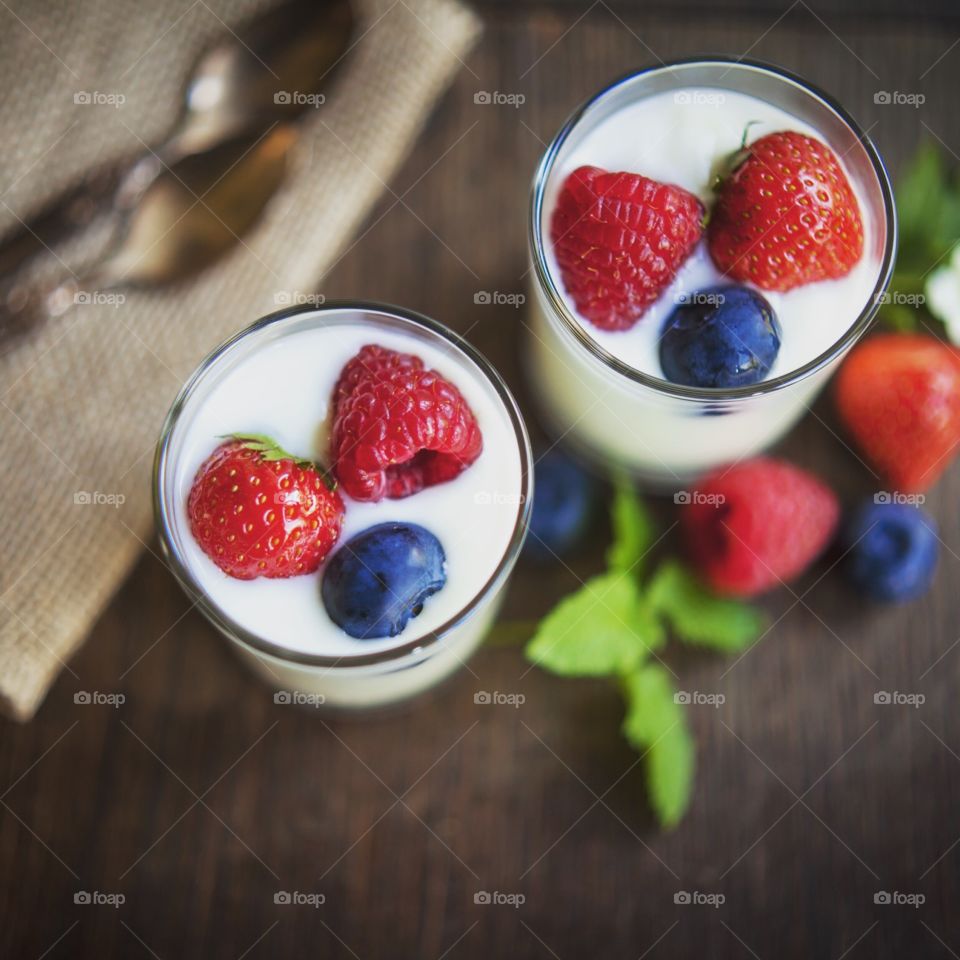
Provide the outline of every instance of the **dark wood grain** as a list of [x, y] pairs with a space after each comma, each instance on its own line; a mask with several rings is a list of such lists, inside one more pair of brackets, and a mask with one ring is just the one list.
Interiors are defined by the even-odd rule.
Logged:
[[[689, 817], [670, 835], [653, 828], [635, 758], [618, 739], [618, 695], [602, 683], [558, 680], [528, 669], [518, 648], [486, 649], [448, 685], [408, 708], [352, 722], [278, 706], [188, 603], [154, 554], [147, 552], [35, 719], [25, 727], [3, 722], [0, 744], [0, 957], [290, 957], [740, 958], [943, 958], [959, 954], [960, 722], [955, 695], [959, 665], [960, 471], [953, 469], [929, 499], [945, 545], [935, 591], [907, 609], [859, 607], [825, 563], [794, 588], [767, 601], [777, 627], [738, 663], [686, 653], [670, 660], [684, 689], [725, 694], [722, 708], [691, 708], [700, 765]], [[424, 132], [389, 193], [320, 289], [326, 296], [379, 298], [422, 310], [460, 330], [491, 357], [527, 403], [518, 355], [524, 328], [522, 310], [474, 304], [477, 290], [524, 291], [525, 206], [531, 172], [545, 140], [579, 101], [614, 75], [658, 59], [704, 50], [749, 53], [799, 71], [839, 96], [871, 131], [895, 167], [926, 129], [960, 153], [955, 117], [960, 46], [920, 78], [956, 38], [911, 22], [845, 21], [839, 39], [815, 18], [730, 17], [627, 16], [598, 6], [587, 15], [542, 9], [492, 17], [485, 38]], [[823, 401], [783, 445], [784, 453], [825, 473], [849, 502], [876, 486], [837, 437], [830, 405]], [[503, 613], [508, 620], [532, 619], [599, 566], [607, 529], [600, 518], [591, 542], [565, 567], [520, 567]], [[926, 93], [921, 110], [873, 105], [878, 89]], [[520, 109], [474, 105], [479, 89], [525, 94]], [[877, 690], [924, 693], [918, 709], [874, 705]], [[524, 694], [520, 708], [475, 706], [478, 689]], [[121, 707], [74, 705], [78, 690], [124, 694]], [[724, 894], [721, 907], [674, 905], [680, 890]], [[124, 895], [121, 907], [74, 905], [77, 890]], [[277, 890], [323, 894], [320, 907], [274, 904]], [[475, 904], [473, 895], [484, 890], [523, 895], [520, 907]], [[921, 907], [874, 905], [875, 892], [923, 894]], [[659, 517], [669, 527], [673, 508], [660, 505]]]

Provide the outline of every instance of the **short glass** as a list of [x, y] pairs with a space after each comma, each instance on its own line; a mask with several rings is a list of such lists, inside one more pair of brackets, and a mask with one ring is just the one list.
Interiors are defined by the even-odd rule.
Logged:
[[[472, 655], [493, 623], [509, 577], [522, 548], [532, 504], [533, 475], [530, 442], [519, 408], [503, 380], [490, 363], [461, 337], [433, 319], [393, 306], [351, 301], [327, 302], [324, 306], [291, 308], [265, 317], [220, 345], [203, 361], [179, 393], [166, 418], [155, 454], [153, 496], [155, 518], [164, 555], [175, 577], [206, 618], [229, 640], [241, 658], [279, 692], [277, 696], [284, 701], [344, 709], [377, 707], [414, 696], [449, 676]], [[378, 330], [399, 332], [451, 355], [481, 383], [507, 415], [519, 453], [521, 484], [516, 522], [502, 558], [470, 602], [434, 631], [386, 650], [337, 657], [292, 650], [246, 630], [206, 595], [191, 571], [183, 545], [192, 534], [174, 507], [182, 489], [180, 465], [188, 424], [218, 381], [230, 370], [260, 348], [281, 338], [328, 323], [343, 323], [345, 317], [360, 317], [374, 339]]]
[[[537, 403], [548, 430], [593, 461], [629, 470], [651, 490], [676, 490], [715, 467], [757, 454], [779, 439], [806, 411], [848, 351], [868, 327], [880, 305], [892, 271], [896, 247], [896, 216], [890, 180], [872, 142], [840, 105], [803, 80], [773, 66], [713, 56], [677, 61], [626, 76], [595, 95], [569, 118], [544, 154], [534, 178], [528, 225], [532, 280], [526, 357]], [[822, 354], [784, 375], [753, 385], [725, 389], [689, 387], [675, 384], [626, 365], [591, 338], [569, 310], [548, 267], [545, 251], [548, 231], [544, 201], [552, 173], [590, 131], [620, 109], [649, 95], [682, 88], [711, 88], [754, 96], [786, 111], [815, 129], [842, 159], [866, 205], [874, 229], [863, 254], [877, 261], [876, 284], [860, 315], [841, 325], [844, 333]]]

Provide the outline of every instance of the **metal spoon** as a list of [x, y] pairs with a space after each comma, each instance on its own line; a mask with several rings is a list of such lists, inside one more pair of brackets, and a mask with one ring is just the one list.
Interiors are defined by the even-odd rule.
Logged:
[[32, 328], [40, 318], [62, 315], [76, 303], [94, 302], [107, 291], [123, 286], [144, 287], [171, 282], [201, 271], [229, 250], [255, 223], [282, 182], [297, 133], [295, 125], [281, 122], [259, 137], [239, 137], [198, 154], [190, 154], [155, 176], [125, 222], [124, 234], [103, 262], [86, 275], [23, 292], [15, 310], [0, 311], [0, 341]]
[[348, 50], [354, 22], [349, 0], [289, 0], [257, 17], [207, 50], [194, 65], [185, 93], [183, 109], [173, 132], [163, 144], [131, 161], [108, 164], [93, 171], [80, 182], [57, 197], [0, 244], [0, 276], [9, 275], [29, 259], [86, 226], [111, 207], [120, 214], [133, 208], [159, 173], [184, 158], [244, 132], [261, 132], [278, 119], [290, 120], [317, 101], [321, 86]]

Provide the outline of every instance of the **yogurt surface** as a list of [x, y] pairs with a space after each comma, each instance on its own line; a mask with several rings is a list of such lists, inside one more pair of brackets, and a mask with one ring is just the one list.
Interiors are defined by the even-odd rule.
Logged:
[[[677, 303], [709, 285], [732, 282], [715, 269], [703, 238], [673, 281], [630, 331], [603, 331], [579, 315], [565, 288], [549, 239], [551, 219], [563, 181], [576, 168], [590, 164], [612, 172], [629, 171], [682, 187], [697, 196], [709, 210], [717, 165], [741, 146], [746, 128], [748, 144], [772, 132], [791, 130], [823, 140], [818, 131], [781, 109], [755, 97], [714, 88], [683, 88], [642, 98], [606, 118], [559, 158], [546, 185], [541, 225], [548, 268], [568, 309], [594, 341], [622, 362], [643, 373], [665, 379], [657, 353], [662, 326]], [[768, 380], [789, 373], [825, 352], [846, 332], [869, 302], [881, 265], [871, 256], [874, 227], [867, 207], [846, 167], [864, 221], [864, 254], [847, 277], [806, 285], [784, 293], [761, 291], [776, 312], [783, 330], [782, 344]]]
[[[206, 598], [249, 632], [294, 651], [338, 657], [373, 653], [407, 643], [428, 634], [459, 613], [482, 590], [506, 552], [517, 524], [522, 486], [521, 455], [513, 424], [493, 386], [467, 356], [407, 333], [384, 329], [358, 312], [341, 319], [332, 317], [324, 325], [269, 339], [234, 364], [229, 351], [207, 375], [217, 374], [211, 390], [194, 392], [180, 416], [178, 426], [174, 521], [186, 564]], [[342, 532], [334, 552], [356, 533], [381, 522], [402, 521], [420, 524], [437, 536], [446, 551], [447, 581], [398, 637], [369, 640], [354, 640], [328, 618], [320, 595], [320, 582], [328, 560], [313, 574], [285, 579], [235, 580], [224, 573], [203, 553], [189, 530], [187, 498], [197, 469], [227, 434], [252, 432], [270, 435], [293, 455], [314, 459], [327, 466], [332, 389], [345, 363], [369, 342], [418, 356], [458, 388], [476, 416], [485, 443], [480, 457], [455, 479], [403, 499], [366, 503], [355, 502], [340, 489], [346, 507]]]

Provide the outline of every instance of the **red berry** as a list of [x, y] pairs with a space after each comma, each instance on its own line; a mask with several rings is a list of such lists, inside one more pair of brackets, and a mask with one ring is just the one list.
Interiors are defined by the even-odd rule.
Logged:
[[716, 267], [734, 280], [750, 282], [764, 290], [786, 291], [803, 284], [845, 276], [861, 258], [864, 245], [863, 226], [857, 200], [839, 160], [830, 148], [814, 138], [795, 132], [776, 132], [763, 137], [743, 150], [743, 158], [721, 182], [707, 229], [709, 251]]
[[234, 438], [218, 447], [198, 470], [188, 497], [188, 512], [191, 529], [201, 548], [220, 569], [236, 579], [252, 579], [257, 577], [284, 578], [314, 572], [331, 550], [340, 535], [344, 511], [343, 501], [314, 464], [292, 458], [267, 438], [253, 435]]
[[366, 345], [343, 369], [334, 390], [332, 444], [336, 474], [345, 491], [355, 500], [366, 501], [406, 497], [430, 486], [454, 479], [480, 455], [484, 441], [474, 415], [456, 387], [434, 371], [425, 369], [422, 359], [374, 345]]
[[933, 485], [957, 453], [960, 442], [960, 351], [926, 335], [883, 334], [869, 338], [853, 349], [843, 365], [835, 381], [835, 398], [838, 411], [847, 429], [869, 461], [896, 491], [920, 492]]
[[691, 558], [704, 579], [717, 593], [746, 597], [762, 593], [796, 577], [806, 569], [829, 543], [838, 522], [839, 506], [835, 495], [817, 477], [782, 460], [758, 458], [716, 472], [699, 484], [689, 503], [683, 508], [682, 523]]
[[703, 207], [694, 195], [676, 186], [659, 183], [635, 173], [605, 171], [597, 167], [583, 166], [573, 171], [563, 185], [552, 217], [551, 238], [564, 285], [581, 315], [601, 329], [617, 331], [632, 328], [674, 278], [702, 235]]

